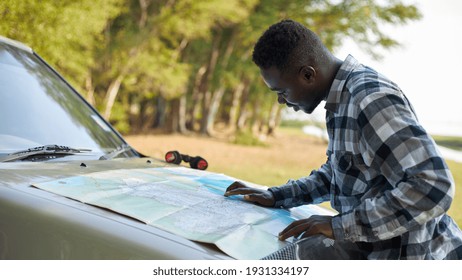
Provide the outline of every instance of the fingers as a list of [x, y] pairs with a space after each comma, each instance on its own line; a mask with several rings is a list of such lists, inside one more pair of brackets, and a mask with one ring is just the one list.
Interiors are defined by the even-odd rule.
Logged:
[[241, 187], [245, 187], [245, 185], [239, 181], [237, 181], [233, 182], [231, 185], [230, 184], [226, 190], [226, 192], [234, 190]]
[[229, 197], [227, 196], [240, 195], [244, 195], [244, 199], [247, 201], [256, 203], [265, 206], [270, 207], [274, 205], [275, 201], [273, 195], [270, 191], [250, 187], [241, 182], [237, 181], [229, 186], [226, 190], [224, 196]]
[[272, 193], [268, 191], [263, 191], [260, 193], [256, 194], [252, 194], [244, 195], [244, 199], [247, 201], [252, 202], [259, 204], [263, 206], [270, 207], [274, 206], [275, 202], [274, 198]]
[[306, 219], [302, 219], [304, 220], [300, 220], [293, 222], [282, 231], [280, 232], [278, 236], [279, 240], [286, 240], [287, 238], [300, 236], [299, 235], [309, 229], [310, 224], [308, 223], [307, 223]]
[[314, 215], [309, 218], [296, 221], [292, 223], [282, 231], [279, 235], [279, 240], [285, 240], [288, 238], [293, 236], [296, 237], [302, 234], [302, 238], [318, 234], [322, 234], [330, 238], [334, 238], [333, 235], [333, 230], [331, 224], [332, 216], [322, 216]]
[[247, 186], [241, 182], [237, 181], [233, 183], [226, 189], [224, 196], [241, 195], [255, 193], [256, 191], [255, 189]]

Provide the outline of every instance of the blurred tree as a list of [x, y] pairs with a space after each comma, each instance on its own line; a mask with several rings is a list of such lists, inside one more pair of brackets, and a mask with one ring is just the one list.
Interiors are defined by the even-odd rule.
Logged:
[[[226, 50], [222, 47], [220, 57], [212, 78], [217, 83], [207, 84], [208, 93], [213, 92], [214, 99], [205, 94], [194, 96], [193, 100], [202, 98], [206, 100], [214, 100], [221, 103], [217, 104], [202, 101], [202, 107], [209, 105], [210, 109], [202, 109], [202, 114], [197, 115], [201, 121], [200, 132], [209, 135], [215, 121], [215, 114], [222, 116], [222, 121], [228, 124], [229, 131], [241, 130], [245, 128], [260, 132], [273, 133], [281, 115], [281, 107], [276, 104], [274, 96], [268, 96], [266, 87], [261, 81], [257, 68], [253, 64], [250, 59], [253, 46], [260, 35], [272, 24], [284, 18], [291, 18], [305, 24], [314, 31], [318, 33], [328, 47], [333, 51], [342, 44], [345, 39], [350, 38], [368, 50], [372, 56], [379, 57], [380, 47], [389, 48], [398, 45], [396, 41], [386, 35], [382, 30], [388, 24], [404, 24], [411, 20], [418, 20], [421, 16], [416, 7], [412, 5], [405, 5], [398, 1], [385, 1], [364, 0], [346, 1], [295, 0], [289, 1], [267, 0], [260, 0], [254, 7], [248, 18], [235, 25], [224, 29], [206, 44], [199, 42], [201, 46], [208, 46], [209, 56], [212, 57], [213, 51], [218, 52], [216, 46], [228, 46]], [[199, 68], [196, 77], [202, 75], [203, 68]], [[221, 108], [226, 111], [221, 113], [215, 108]], [[192, 92], [205, 92], [201, 89]], [[226, 97], [225, 93], [229, 93], [231, 97]], [[192, 112], [199, 112], [195, 107]], [[196, 116], [191, 112], [190, 117]], [[228, 47], [232, 41], [232, 48]], [[223, 34], [232, 34], [224, 37]]]
[[86, 0], [51, 0], [33, 1], [1, 0], [0, 5], [0, 34], [7, 37], [23, 42], [31, 47], [52, 65], [60, 70], [72, 84], [82, 90], [90, 68], [94, 63], [93, 54], [96, 48], [101, 42], [103, 38], [102, 34], [108, 22], [119, 14], [121, 9], [121, 0], [106, 0], [102, 1]]
[[[147, 129], [153, 126], [169, 126], [170, 130], [176, 131], [185, 127], [185, 95], [195, 60], [185, 60], [183, 51], [192, 40], [213, 40], [213, 29], [219, 26], [225, 26], [247, 17], [252, 7], [248, 3], [256, 0], [248, 0], [244, 1], [236, 0], [223, 1], [219, 0], [170, 0], [160, 1], [138, 0], [125, 0], [126, 8], [107, 28], [106, 32], [105, 43], [97, 55], [97, 65], [92, 70], [97, 103], [103, 112], [103, 116], [109, 119], [118, 94], [122, 85], [124, 92], [132, 95], [127, 100], [133, 104], [127, 104], [135, 114], [139, 114], [138, 120], [144, 120], [144, 116], [151, 114], [157, 117], [147, 117], [148, 122], [142, 122], [142, 126], [134, 124], [138, 128]], [[209, 81], [217, 60], [217, 56], [208, 61], [205, 74], [200, 83], [201, 90], [207, 89]]]
[[278, 105], [261, 80], [258, 69], [251, 61], [251, 52], [256, 41], [268, 26], [285, 18], [291, 18], [303, 23], [318, 34], [328, 47], [334, 51], [347, 39], [352, 39], [376, 57], [380, 57], [380, 48], [390, 48], [399, 44], [383, 31], [389, 25], [401, 25], [419, 19], [421, 15], [415, 6], [404, 4], [399, 0], [382, 1], [378, 0], [209, 0], [53, 0], [29, 1], [1, 0], [0, 5], [0, 34], [24, 42], [32, 47], [80, 89], [84, 89], [88, 100], [122, 132], [137, 132], [160, 128], [175, 132], [197, 131], [203, 134], [213, 135], [219, 123], [222, 130], [232, 134], [239, 130], [247, 130], [257, 134], [272, 134], [279, 121], [282, 107]]

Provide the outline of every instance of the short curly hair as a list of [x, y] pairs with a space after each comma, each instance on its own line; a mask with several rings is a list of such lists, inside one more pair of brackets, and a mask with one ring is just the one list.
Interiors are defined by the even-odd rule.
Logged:
[[321, 54], [320, 50], [325, 48], [318, 36], [313, 32], [301, 24], [290, 19], [286, 19], [274, 24], [267, 29], [255, 44], [252, 56], [253, 62], [262, 69], [267, 69], [274, 66], [281, 71], [286, 71], [290, 65], [308, 61], [313, 62], [317, 60], [317, 56]]

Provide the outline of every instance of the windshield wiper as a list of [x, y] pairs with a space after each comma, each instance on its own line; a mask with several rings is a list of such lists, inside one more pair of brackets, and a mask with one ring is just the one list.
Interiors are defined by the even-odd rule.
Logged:
[[0, 162], [7, 162], [25, 159], [29, 157], [39, 155], [39, 156], [56, 155], [61, 155], [59, 156], [68, 155], [74, 155], [80, 153], [86, 152], [90, 152], [92, 149], [82, 149], [72, 148], [67, 146], [51, 145], [45, 145], [43, 146], [35, 147], [13, 153], [10, 154], [4, 157], [0, 158]]
[[131, 151], [133, 151], [133, 149], [130, 145], [126, 144], [123, 144], [110, 152], [100, 157], [99, 160], [107, 160], [112, 159], [123, 153]]

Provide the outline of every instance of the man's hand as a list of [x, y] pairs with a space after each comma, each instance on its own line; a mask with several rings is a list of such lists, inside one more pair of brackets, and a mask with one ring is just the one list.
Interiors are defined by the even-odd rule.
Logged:
[[275, 202], [272, 192], [265, 190], [250, 187], [242, 183], [243, 182], [236, 181], [229, 186], [226, 190], [224, 196], [228, 197], [234, 195], [244, 195], [244, 199], [247, 201], [256, 203], [265, 206], [270, 207], [274, 206]]
[[332, 216], [313, 215], [308, 218], [300, 220], [293, 222], [287, 227], [279, 234], [279, 239], [284, 240], [292, 236], [296, 237], [300, 235], [302, 239], [313, 235], [322, 234], [329, 238], [334, 239], [332, 225], [331, 226]]

